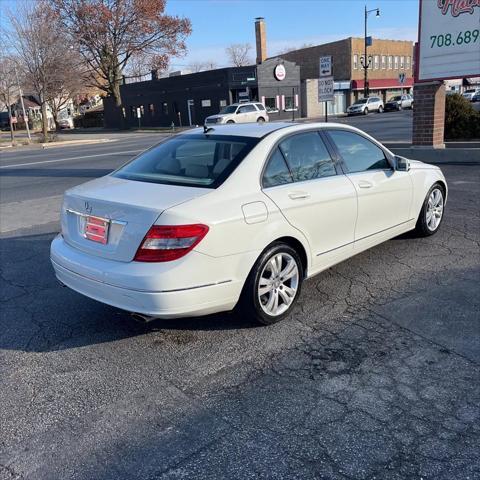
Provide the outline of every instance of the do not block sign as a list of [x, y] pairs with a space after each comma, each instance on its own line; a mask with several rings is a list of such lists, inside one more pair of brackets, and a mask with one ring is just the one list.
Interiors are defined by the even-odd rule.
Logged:
[[334, 101], [334, 76], [318, 78], [318, 102], [330, 101]]

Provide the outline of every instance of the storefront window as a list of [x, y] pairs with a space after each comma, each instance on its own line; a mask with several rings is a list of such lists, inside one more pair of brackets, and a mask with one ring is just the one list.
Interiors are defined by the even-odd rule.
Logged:
[[295, 100], [293, 96], [285, 96], [285, 106], [284, 110], [287, 111], [297, 110], [296, 109], [295, 104]]
[[265, 100], [265, 105], [267, 112], [271, 113], [278, 112], [278, 109], [276, 103], [276, 98], [274, 97], [266, 97]]
[[148, 107], [150, 115], [154, 115], [154, 104], [152, 103], [150, 103]]

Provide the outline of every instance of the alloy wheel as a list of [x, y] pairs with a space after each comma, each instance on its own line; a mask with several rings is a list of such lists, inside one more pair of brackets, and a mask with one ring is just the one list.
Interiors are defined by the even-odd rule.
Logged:
[[268, 260], [263, 269], [259, 278], [257, 292], [259, 302], [262, 309], [267, 315], [274, 316], [279, 316], [286, 312], [292, 304], [296, 296], [299, 285], [299, 269], [296, 260], [289, 254], [285, 252], [281, 252], [275, 254]]
[[432, 190], [429, 196], [428, 201], [426, 212], [426, 223], [429, 230], [433, 232], [437, 229], [441, 221], [443, 215], [444, 205], [443, 193], [438, 187]]

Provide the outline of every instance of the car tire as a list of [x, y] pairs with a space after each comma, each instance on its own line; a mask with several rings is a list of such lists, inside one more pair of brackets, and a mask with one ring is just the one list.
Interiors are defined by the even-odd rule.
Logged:
[[363, 112], [364, 115], [368, 115], [369, 111], [368, 108], [365, 108]]
[[[250, 272], [243, 288], [240, 300], [237, 306], [237, 312], [244, 318], [252, 318], [258, 323], [265, 325], [270, 325], [278, 322], [290, 314], [296, 301], [300, 295], [304, 274], [303, 264], [297, 251], [290, 246], [282, 242], [274, 242], [263, 251]], [[282, 281], [280, 276], [283, 272], [288, 278]], [[262, 288], [266, 292], [261, 294]]]
[[236, 123], [232, 120], [229, 120], [225, 123], [227, 124], [231, 124]]
[[378, 111], [378, 113], [383, 113], [383, 107], [381, 106], [379, 106]]
[[265, 119], [262, 117], [258, 117], [257, 119], [257, 123], [262, 124], [260, 123], [265, 123]]
[[440, 183], [436, 183], [429, 189], [422, 206], [415, 228], [416, 236], [423, 237], [431, 236], [437, 232], [442, 222], [444, 214], [445, 196], [445, 189]]

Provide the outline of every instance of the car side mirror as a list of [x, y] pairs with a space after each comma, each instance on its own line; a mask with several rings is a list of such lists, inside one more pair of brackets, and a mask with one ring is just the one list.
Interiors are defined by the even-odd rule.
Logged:
[[403, 157], [397, 156], [395, 156], [395, 170], [399, 171], [408, 172], [410, 169], [410, 163], [408, 159]]

